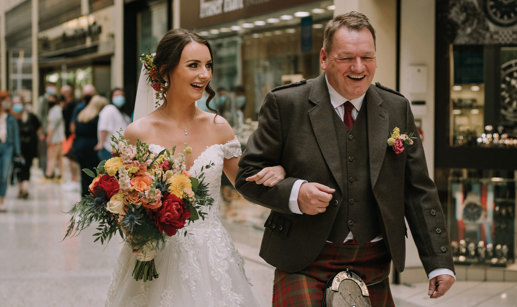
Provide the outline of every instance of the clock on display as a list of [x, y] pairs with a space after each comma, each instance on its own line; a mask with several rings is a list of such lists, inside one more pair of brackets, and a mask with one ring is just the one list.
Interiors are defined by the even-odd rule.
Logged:
[[495, 24], [500, 26], [505, 27], [511, 26], [517, 23], [517, 0], [484, 0], [484, 9], [489, 20]]
[[463, 213], [463, 217], [465, 221], [474, 222], [478, 222], [482, 216], [483, 210], [483, 208], [479, 203], [475, 202], [469, 202], [464, 205]]
[[512, 60], [502, 64], [501, 69], [502, 76], [501, 83], [501, 115], [503, 120], [506, 124], [511, 126], [517, 122], [517, 60]]

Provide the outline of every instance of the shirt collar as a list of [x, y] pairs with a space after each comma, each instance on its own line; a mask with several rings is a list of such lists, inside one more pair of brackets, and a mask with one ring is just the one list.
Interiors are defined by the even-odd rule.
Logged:
[[359, 97], [354, 99], [348, 99], [340, 95], [331, 85], [328, 81], [326, 74], [325, 75], [325, 80], [327, 84], [328, 89], [331, 102], [334, 108], [337, 108], [344, 104], [346, 101], [350, 101], [357, 111], [359, 111], [363, 103], [366, 93], [365, 93]]

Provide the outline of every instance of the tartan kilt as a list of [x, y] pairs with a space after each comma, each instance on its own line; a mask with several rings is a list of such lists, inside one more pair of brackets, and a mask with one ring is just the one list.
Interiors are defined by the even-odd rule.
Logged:
[[371, 242], [364, 244], [358, 244], [353, 241], [339, 244], [327, 242], [316, 260], [300, 272], [289, 273], [276, 269], [275, 273], [273, 295], [273, 307], [321, 306], [324, 291], [328, 280], [347, 268], [359, 275], [367, 285], [372, 306], [395, 306], [391, 294], [389, 286], [389, 277], [391, 257], [384, 240], [376, 242]]

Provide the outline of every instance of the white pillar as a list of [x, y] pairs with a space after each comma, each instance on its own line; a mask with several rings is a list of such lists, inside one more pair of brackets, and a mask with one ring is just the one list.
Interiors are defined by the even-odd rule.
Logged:
[[180, 0], [173, 0], [173, 29], [180, 28]]
[[0, 89], [7, 90], [7, 78], [6, 67], [7, 63], [6, 54], [6, 42], [5, 37], [6, 33], [5, 32], [6, 24], [5, 20], [6, 16], [5, 12], [6, 6], [6, 1], [0, 1]]
[[124, 48], [123, 44], [124, 28], [123, 29], [124, 21], [124, 0], [114, 0], [113, 18], [114, 18], [113, 24], [114, 40], [114, 53], [111, 60], [111, 82], [112, 88], [117, 87], [123, 87], [123, 66]]
[[366, 15], [369, 19], [376, 32], [377, 60], [378, 65], [374, 79], [375, 82], [379, 82], [388, 87], [395, 88], [396, 82], [396, 0], [349, 0], [345, 1], [341, 0], [334, 0], [335, 10], [333, 15], [338, 15], [352, 10], [360, 12]]
[[39, 20], [38, 16], [39, 14], [39, 9], [38, 0], [32, 0], [32, 9], [31, 13], [32, 17], [32, 57], [31, 55], [32, 63], [32, 102], [34, 110], [38, 109], [37, 108], [37, 104], [39, 89], [39, 72], [38, 49], [38, 42], [39, 24], [38, 26]]

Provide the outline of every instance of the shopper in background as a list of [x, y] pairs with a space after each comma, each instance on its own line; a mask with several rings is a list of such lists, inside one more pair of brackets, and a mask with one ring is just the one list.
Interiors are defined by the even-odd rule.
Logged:
[[[78, 158], [79, 165], [81, 169], [87, 168], [92, 169], [97, 166], [100, 161], [94, 149], [94, 148], [98, 142], [97, 135], [97, 127], [99, 118], [99, 114], [104, 107], [108, 104], [106, 98], [96, 95], [90, 99], [88, 104], [79, 112], [74, 122], [76, 137], [73, 146]], [[91, 178], [83, 172], [81, 172], [81, 192], [82, 196], [86, 196], [88, 193], [88, 187], [91, 182]]]
[[58, 92], [56, 84], [52, 82], [47, 82], [45, 86], [45, 94], [38, 98], [37, 111], [37, 116], [41, 123], [42, 127], [39, 137], [40, 138], [38, 151], [39, 153], [39, 166], [44, 173], [46, 170], [47, 154], [46, 139], [47, 123], [49, 106], [48, 105], [48, 95], [57, 95]]
[[[63, 168], [62, 151], [62, 143], [65, 138], [65, 132], [63, 115], [61, 106], [56, 95], [48, 95], [47, 100], [49, 111], [47, 119], [47, 133], [46, 137], [47, 149], [47, 167], [45, 173], [45, 178], [50, 179], [56, 179], [60, 180], [61, 178]], [[57, 163], [58, 175], [55, 174], [55, 169]]]
[[235, 89], [235, 97], [234, 102], [235, 112], [235, 116], [234, 129], [238, 129], [242, 127], [244, 124], [244, 113], [243, 113], [246, 103], [245, 89], [241, 86], [237, 86]]
[[21, 149], [21, 154], [23, 158], [23, 163], [15, 163], [16, 172], [18, 181], [19, 192], [18, 193], [18, 198], [22, 198], [27, 199], [29, 195], [30, 169], [34, 158], [37, 157], [38, 151], [38, 133], [41, 128], [41, 124], [36, 115], [29, 111], [27, 109], [21, 96], [14, 96], [12, 100], [13, 104], [11, 109], [13, 116], [17, 119], [17, 123], [19, 128], [19, 134]]
[[0, 212], [6, 212], [4, 201], [7, 189], [9, 174], [13, 161], [13, 157], [19, 157], [21, 153], [18, 126], [15, 118], [6, 111], [11, 108], [11, 99], [10, 94], [6, 91], [0, 91], [0, 101], [1, 105], [0, 110]]
[[65, 140], [63, 148], [63, 153], [68, 161], [70, 176], [71, 180], [63, 185], [63, 190], [70, 191], [75, 191], [80, 189], [79, 178], [79, 172], [80, 174], [79, 166], [77, 162], [77, 158], [72, 148], [73, 140], [75, 138], [75, 134], [71, 132], [71, 124], [72, 120], [73, 112], [77, 104], [74, 98], [73, 92], [73, 88], [69, 85], [65, 85], [61, 87], [60, 91], [63, 101], [63, 117], [65, 125]]
[[118, 131], [124, 131], [131, 121], [130, 117], [122, 111], [126, 102], [124, 90], [120, 88], [114, 88], [111, 93], [111, 104], [109, 104], [103, 108], [99, 115], [98, 127], [97, 130], [98, 142], [94, 149], [97, 150], [97, 153], [100, 160], [106, 160], [112, 157], [111, 136]]

